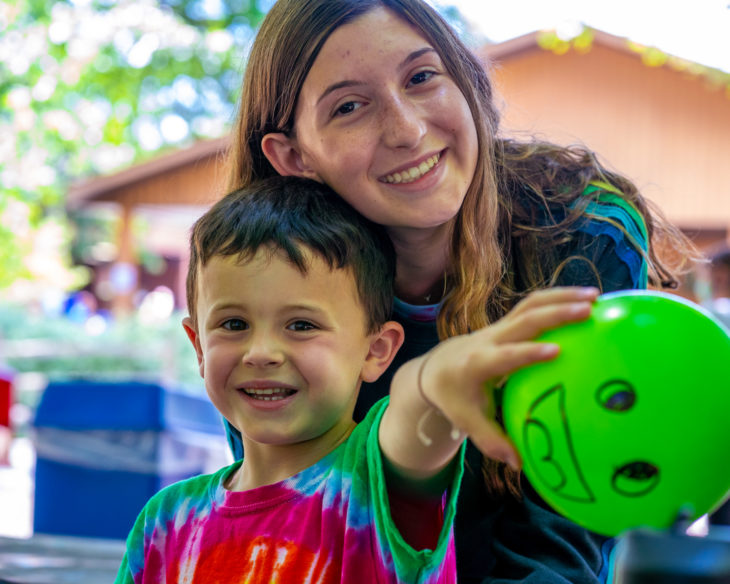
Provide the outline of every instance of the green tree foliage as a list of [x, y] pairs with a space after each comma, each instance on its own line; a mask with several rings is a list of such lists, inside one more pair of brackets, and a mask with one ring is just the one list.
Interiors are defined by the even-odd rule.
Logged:
[[167, 148], [179, 147], [196, 139], [221, 136], [231, 122], [246, 51], [258, 24], [272, 1], [264, 0], [0, 0], [0, 242], [0, 290], [18, 279], [39, 277], [38, 266], [26, 260], [52, 239], [58, 245], [56, 263], [68, 263], [62, 253], [70, 238], [63, 211], [64, 195], [71, 180], [112, 172]]

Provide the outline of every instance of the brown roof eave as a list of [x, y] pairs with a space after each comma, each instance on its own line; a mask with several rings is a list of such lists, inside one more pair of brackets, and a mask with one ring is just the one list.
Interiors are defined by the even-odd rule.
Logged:
[[538, 32], [531, 32], [508, 40], [503, 42], [485, 45], [479, 49], [478, 53], [481, 58], [487, 61], [499, 61], [506, 57], [513, 57], [525, 52], [530, 51], [538, 47], [537, 40]]
[[[539, 49], [538, 38], [541, 31], [534, 31], [512, 39], [499, 43], [486, 45], [480, 48], [478, 52], [481, 58], [491, 61], [499, 61], [508, 58], [513, 58], [523, 53]], [[630, 42], [627, 38], [617, 36], [595, 28], [591, 28], [593, 35], [593, 44], [599, 45], [631, 55], [640, 58], [640, 55], [631, 49]]]
[[107, 201], [113, 199], [109, 195], [119, 189], [127, 187], [154, 176], [222, 154], [228, 146], [229, 140], [228, 136], [215, 139], [200, 141], [188, 148], [164, 155], [143, 163], [133, 165], [126, 169], [113, 174], [89, 179], [72, 184], [69, 190], [66, 202], [67, 208], [76, 208], [95, 201]]

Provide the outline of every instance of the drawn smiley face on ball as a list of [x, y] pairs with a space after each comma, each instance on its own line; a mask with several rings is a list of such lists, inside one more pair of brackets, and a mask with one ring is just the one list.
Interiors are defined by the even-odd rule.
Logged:
[[503, 395], [504, 426], [523, 458], [524, 472], [537, 492], [558, 512], [593, 531], [612, 536], [635, 526], [670, 527], [681, 511], [698, 517], [720, 504], [730, 488], [730, 466], [724, 462], [730, 434], [726, 420], [730, 405], [730, 335], [713, 317], [694, 304], [666, 293], [632, 291], [602, 295], [597, 301], [588, 320], [547, 332], [539, 339], [559, 344], [562, 351], [556, 360], [525, 368], [510, 377]]

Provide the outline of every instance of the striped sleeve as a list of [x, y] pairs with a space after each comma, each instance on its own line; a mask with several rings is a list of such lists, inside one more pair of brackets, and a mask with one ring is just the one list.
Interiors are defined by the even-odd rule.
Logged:
[[602, 182], [594, 182], [584, 192], [584, 196], [591, 196], [595, 198], [585, 207], [588, 220], [583, 222], [578, 226], [578, 230], [594, 237], [607, 236], [613, 241], [615, 254], [627, 267], [630, 273], [632, 286], [636, 288], [646, 288], [648, 281], [646, 257], [648, 249], [648, 235], [645, 222], [641, 214], [632, 203], [624, 199], [613, 186]]

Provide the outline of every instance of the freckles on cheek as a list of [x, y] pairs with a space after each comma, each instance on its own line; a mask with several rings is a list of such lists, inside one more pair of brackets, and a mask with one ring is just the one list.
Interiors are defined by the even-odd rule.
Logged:
[[350, 130], [344, 130], [339, 133], [336, 139], [329, 141], [323, 138], [319, 139], [324, 149], [331, 155], [338, 154], [340, 159], [349, 155], [354, 151], [356, 151], [362, 147], [360, 144], [356, 134]]

